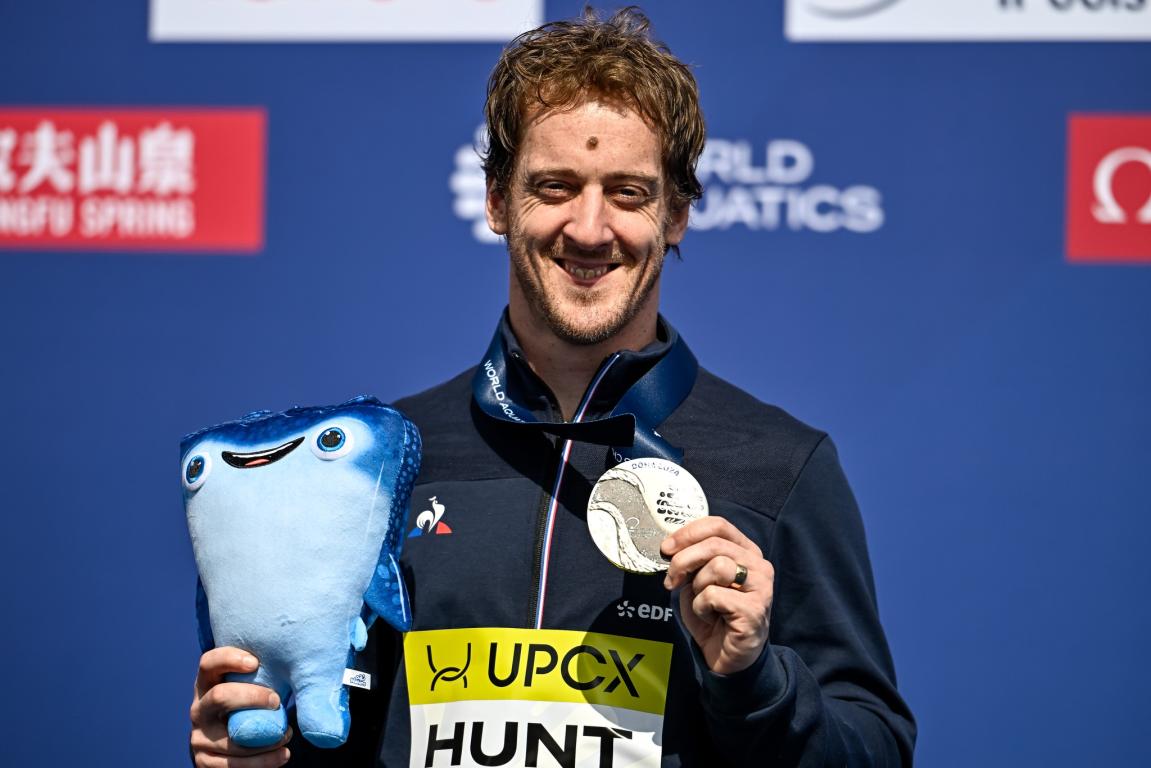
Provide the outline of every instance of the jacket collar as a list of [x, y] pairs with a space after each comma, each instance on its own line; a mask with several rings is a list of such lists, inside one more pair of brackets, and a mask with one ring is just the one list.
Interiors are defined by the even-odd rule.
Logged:
[[[652, 368], [672, 347], [678, 339], [678, 333], [661, 314], [657, 319], [657, 339], [640, 350], [620, 350], [618, 359], [604, 375], [588, 408], [587, 417], [598, 418], [608, 413], [630, 387]], [[539, 417], [549, 420], [561, 418], [556, 398], [545, 383], [531, 370], [524, 353], [511, 327], [507, 309], [504, 309], [498, 329], [507, 352], [509, 376], [515, 376], [521, 396], [521, 405], [530, 409]]]

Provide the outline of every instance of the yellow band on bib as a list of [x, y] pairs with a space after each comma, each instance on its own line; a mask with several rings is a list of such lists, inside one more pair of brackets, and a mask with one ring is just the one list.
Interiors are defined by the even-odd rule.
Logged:
[[465, 701], [539, 701], [585, 703], [661, 715], [665, 706], [672, 648], [668, 643], [579, 631], [494, 628], [471, 628], [410, 632], [404, 638], [409, 701], [412, 706]]

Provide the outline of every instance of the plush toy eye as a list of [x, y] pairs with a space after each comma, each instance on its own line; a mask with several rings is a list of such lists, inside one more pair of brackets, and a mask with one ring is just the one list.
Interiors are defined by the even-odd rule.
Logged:
[[332, 460], [343, 457], [351, 450], [352, 444], [351, 436], [339, 427], [329, 426], [321, 430], [312, 445], [313, 452], [318, 457], [325, 460]]
[[338, 450], [344, 443], [346, 438], [342, 430], [338, 428], [329, 428], [322, 433], [318, 439], [317, 442], [321, 450], [329, 452]]
[[186, 489], [193, 492], [203, 485], [211, 468], [210, 457], [206, 454], [193, 454], [185, 463], [183, 471], [183, 483]]

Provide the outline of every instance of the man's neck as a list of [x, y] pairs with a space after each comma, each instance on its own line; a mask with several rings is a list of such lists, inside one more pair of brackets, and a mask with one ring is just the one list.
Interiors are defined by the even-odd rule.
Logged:
[[509, 316], [513, 330], [531, 369], [549, 388], [556, 397], [564, 419], [570, 421], [574, 416], [591, 380], [607, 357], [620, 350], [640, 350], [657, 339], [657, 319], [655, 313], [648, 317], [638, 317], [619, 333], [600, 343], [588, 345], [574, 344], [559, 338], [548, 328], [539, 328], [535, 317], [518, 317], [513, 308]]

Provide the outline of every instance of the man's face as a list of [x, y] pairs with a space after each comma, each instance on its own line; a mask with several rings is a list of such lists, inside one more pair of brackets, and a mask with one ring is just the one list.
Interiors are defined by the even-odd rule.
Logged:
[[687, 223], [688, 207], [670, 211], [668, 183], [662, 169], [659, 138], [637, 113], [612, 102], [589, 101], [570, 111], [539, 113], [529, 121], [506, 194], [489, 185], [487, 204], [488, 223], [497, 234], [507, 235], [512, 271], [510, 298], [512, 317], [573, 344], [596, 344], [638, 327], [653, 327], [658, 307], [658, 280], [667, 246], [680, 243]]

